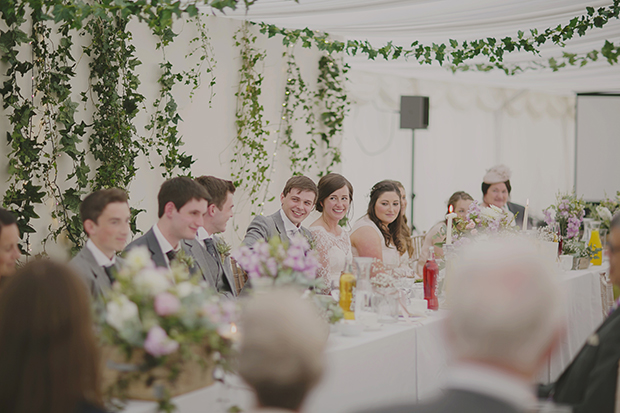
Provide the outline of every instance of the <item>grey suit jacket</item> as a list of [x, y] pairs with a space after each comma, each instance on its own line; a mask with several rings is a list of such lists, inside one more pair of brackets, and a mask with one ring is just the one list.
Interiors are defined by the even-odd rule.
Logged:
[[521, 413], [522, 411], [513, 406], [506, 403], [501, 400], [485, 395], [468, 391], [453, 389], [449, 389], [440, 396], [426, 403], [416, 404], [405, 404], [365, 410], [362, 413]]
[[168, 267], [166, 259], [154, 233], [152, 227], [147, 233], [128, 244], [124, 251], [127, 252], [136, 247], [141, 246], [146, 246], [151, 253], [151, 257], [157, 267]]
[[[242, 243], [247, 246], [251, 246], [260, 239], [267, 241], [271, 238], [276, 235], [280, 237], [281, 241], [289, 243], [290, 240], [286, 232], [284, 223], [279, 210], [277, 212], [269, 216], [257, 215], [249, 225], [244, 239]], [[301, 231], [308, 240], [312, 239], [311, 231], [302, 226]]]
[[[199, 270], [200, 270], [204, 279], [213, 289], [217, 290], [217, 278], [219, 271], [219, 267], [217, 261], [208, 252], [203, 242], [194, 239], [192, 240], [182, 240], [182, 247], [185, 252], [193, 257]], [[232, 294], [233, 296], [237, 296], [236, 286], [235, 283], [230, 260], [230, 256], [227, 256], [222, 263], [219, 251], [216, 249], [217, 260], [218, 258], [222, 264], [224, 274], [231, 288]], [[216, 234], [213, 237], [214, 244], [217, 245], [219, 238]]]
[[[83, 247], [69, 263], [78, 273], [85, 282], [93, 298], [100, 299], [104, 298], [111, 289], [111, 284], [108, 276], [102, 266], [98, 265], [97, 261], [92, 253], [87, 247]], [[114, 266], [117, 272], [119, 271], [124, 262], [123, 258], [117, 257], [116, 258]]]

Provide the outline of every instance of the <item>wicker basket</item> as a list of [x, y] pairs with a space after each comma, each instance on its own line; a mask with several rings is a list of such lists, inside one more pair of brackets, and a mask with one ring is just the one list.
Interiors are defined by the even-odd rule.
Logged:
[[[156, 401], [162, 398], [165, 388], [169, 393], [170, 397], [175, 397], [210, 385], [214, 383], [213, 374], [214, 366], [212, 361], [205, 367], [200, 363], [189, 361], [182, 362], [180, 372], [173, 383], [169, 381], [170, 369], [165, 365], [149, 369], [141, 372], [139, 367], [143, 362], [145, 355], [144, 350], [135, 348], [129, 361], [118, 348], [110, 346], [104, 346], [102, 350], [103, 372], [103, 388], [107, 389], [125, 376], [138, 374], [136, 378], [130, 380], [124, 395], [129, 399], [152, 401]], [[196, 346], [194, 352], [203, 356], [207, 355], [204, 348]], [[206, 356], [205, 359], [211, 360]]]
[[573, 270], [581, 270], [586, 269], [589, 267], [591, 259], [588, 257], [574, 257], [573, 260]]

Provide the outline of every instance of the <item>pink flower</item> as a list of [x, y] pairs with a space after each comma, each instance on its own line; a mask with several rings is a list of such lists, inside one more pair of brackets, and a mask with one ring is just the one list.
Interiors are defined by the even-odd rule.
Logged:
[[202, 312], [209, 320], [215, 324], [220, 324], [222, 320], [222, 316], [220, 308], [217, 303], [205, 303], [202, 308]]
[[172, 294], [167, 292], [163, 292], [155, 296], [154, 302], [154, 306], [155, 310], [158, 315], [163, 317], [172, 315], [178, 312], [180, 306], [180, 302], [178, 298]]
[[477, 224], [473, 221], [469, 221], [466, 226], [465, 229], [470, 230], [474, 229], [476, 225]]
[[146, 339], [144, 343], [144, 348], [146, 352], [156, 357], [158, 357], [176, 352], [179, 346], [179, 343], [169, 338], [164, 330], [158, 326], [154, 326], [149, 331]]
[[478, 230], [477, 229], [473, 229], [471, 232], [472, 235], [476, 235], [478, 232]]

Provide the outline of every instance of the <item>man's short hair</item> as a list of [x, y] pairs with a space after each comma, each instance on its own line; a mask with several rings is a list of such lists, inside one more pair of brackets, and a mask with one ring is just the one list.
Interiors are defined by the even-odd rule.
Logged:
[[112, 188], [108, 189], [102, 189], [91, 193], [83, 200], [80, 206], [80, 217], [83, 224], [86, 220], [90, 220], [97, 224], [98, 223], [98, 219], [108, 204], [113, 203], [128, 203], [128, 197], [126, 192], [118, 188]]
[[309, 191], [315, 193], [315, 202], [318, 196], [318, 189], [315, 183], [309, 178], [302, 175], [292, 177], [287, 181], [283, 190], [281, 194], [285, 196], [293, 189], [297, 189], [300, 191]]
[[448, 335], [452, 350], [457, 359], [483, 360], [493, 363], [527, 369], [534, 369], [552, 344], [564, 321], [562, 301], [555, 269], [555, 263], [541, 255], [531, 241], [514, 236], [509, 238], [498, 237], [485, 241], [476, 242], [459, 251], [449, 282], [447, 301], [451, 310], [447, 320]]
[[9, 211], [3, 208], [0, 208], [0, 235], [3, 227], [15, 224], [17, 224], [17, 221], [14, 215]]
[[196, 178], [196, 181], [206, 189], [210, 196], [209, 203], [216, 205], [218, 209], [222, 209], [225, 202], [226, 202], [228, 193], [234, 194], [236, 189], [232, 181], [222, 179], [212, 176], [203, 176]]
[[327, 327], [311, 303], [300, 298], [297, 292], [276, 290], [268, 294], [257, 296], [245, 306], [241, 320], [243, 331], [238, 359], [238, 373], [255, 391], [261, 406], [268, 408], [277, 408], [297, 411], [309, 391], [318, 383], [324, 368], [324, 349], [327, 336]]
[[158, 194], [158, 217], [160, 218], [164, 215], [165, 207], [168, 202], [172, 202], [177, 210], [180, 210], [185, 204], [194, 199], [199, 200], [205, 199], [205, 200], [209, 201], [210, 197], [206, 189], [192, 179], [187, 177], [176, 177], [166, 181], [162, 184]]

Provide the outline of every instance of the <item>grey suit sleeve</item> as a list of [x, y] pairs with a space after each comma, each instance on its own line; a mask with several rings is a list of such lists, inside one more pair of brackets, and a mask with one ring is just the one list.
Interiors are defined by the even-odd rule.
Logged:
[[265, 216], [257, 215], [250, 224], [247, 229], [245, 237], [241, 244], [250, 247], [260, 239], [268, 240], [270, 231]]

